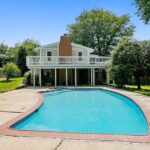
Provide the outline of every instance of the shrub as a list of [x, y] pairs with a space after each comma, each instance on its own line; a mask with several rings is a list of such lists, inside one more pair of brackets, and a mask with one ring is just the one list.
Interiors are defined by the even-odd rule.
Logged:
[[15, 77], [19, 75], [20, 71], [18, 68], [18, 66], [14, 63], [7, 63], [3, 68], [3, 72], [5, 75], [7, 79], [7, 81], [8, 81], [10, 77]]
[[26, 86], [27, 85], [32, 85], [31, 78], [31, 74], [29, 70], [28, 72], [26, 72], [24, 76], [25, 78], [24, 82]]

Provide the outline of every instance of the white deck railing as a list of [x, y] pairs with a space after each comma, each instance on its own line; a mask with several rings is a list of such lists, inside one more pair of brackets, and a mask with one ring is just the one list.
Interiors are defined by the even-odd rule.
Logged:
[[108, 57], [82, 57], [66, 56], [54, 56], [50, 57], [40, 56], [42, 57], [38, 56], [28, 56], [27, 59], [27, 66], [53, 66], [51, 65], [55, 66], [59, 66], [57, 65], [61, 66], [62, 64], [62, 66], [67, 65], [78, 65], [76, 66], [83, 65], [90, 65], [88, 66], [95, 65], [100, 65], [105, 66], [109, 63], [107, 62], [111, 59]]

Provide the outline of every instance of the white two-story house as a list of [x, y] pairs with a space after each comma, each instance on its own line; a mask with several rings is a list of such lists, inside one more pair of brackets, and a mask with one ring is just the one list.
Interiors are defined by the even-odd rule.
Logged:
[[27, 64], [28, 68], [32, 70], [32, 77], [33, 85], [36, 86], [56, 86], [54, 87], [61, 86], [77, 86], [86, 85], [92, 86], [104, 84], [109, 84], [109, 76], [106, 71], [106, 65], [107, 67], [109, 61], [109, 57], [100, 57], [96, 55], [93, 55], [94, 49], [89, 48], [78, 44], [72, 43], [71, 42], [69, 37], [65, 36], [61, 36], [60, 41], [61, 42], [54, 43], [36, 48], [35, 51], [37, 52], [37, 56], [28, 56], [27, 59]]

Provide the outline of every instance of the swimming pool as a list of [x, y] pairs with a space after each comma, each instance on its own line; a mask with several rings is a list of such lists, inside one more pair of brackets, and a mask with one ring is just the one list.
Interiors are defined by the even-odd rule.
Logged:
[[44, 98], [44, 102], [42, 106], [38, 110], [28, 117], [22, 121], [14, 125], [13, 128], [20, 130], [30, 130], [51, 131], [70, 132], [89, 133], [93, 133], [116, 134], [144, 134], [142, 135], [148, 134], [148, 125], [145, 116], [141, 110], [133, 101], [126, 97], [109, 91], [97, 89], [73, 89], [67, 90], [59, 90], [52, 92], [48, 92], [43, 94]]

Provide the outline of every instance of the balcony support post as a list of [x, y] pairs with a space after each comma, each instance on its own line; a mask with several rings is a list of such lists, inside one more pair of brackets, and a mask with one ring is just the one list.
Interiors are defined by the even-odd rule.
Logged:
[[55, 88], [57, 85], [57, 69], [55, 67]]
[[95, 86], [95, 68], [93, 68], [93, 86]]
[[42, 86], [41, 77], [41, 69], [39, 69], [39, 82], [40, 88]]
[[103, 85], [103, 70], [101, 68], [101, 81]]
[[66, 67], [66, 86], [68, 86], [68, 69]]
[[91, 67], [91, 87], [93, 84], [93, 76], [92, 78], [93, 73], [92, 75], [93, 69]]
[[77, 86], [77, 71], [75, 67], [75, 86]]
[[35, 75], [36, 77], [35, 73], [35, 69], [33, 69], [33, 85], [35, 88]]
[[88, 85], [90, 85], [90, 69], [88, 69]]
[[106, 71], [107, 77], [107, 84], [110, 85], [110, 75], [108, 71]]

